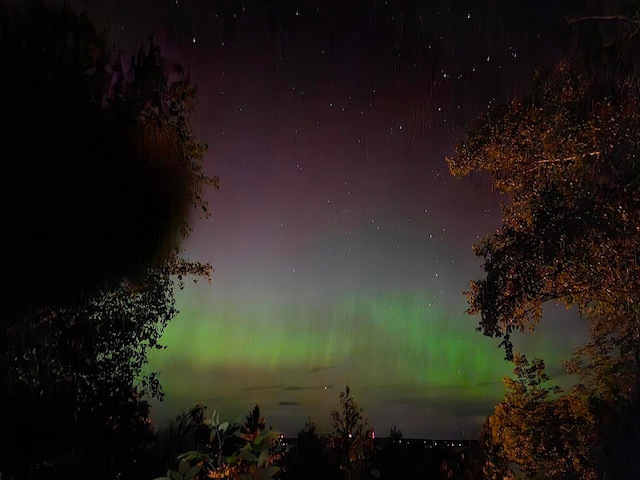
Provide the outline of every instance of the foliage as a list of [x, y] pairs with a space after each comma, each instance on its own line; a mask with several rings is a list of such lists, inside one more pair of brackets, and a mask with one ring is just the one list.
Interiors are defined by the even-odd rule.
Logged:
[[[266, 429], [266, 424], [257, 405], [247, 417], [243, 425], [233, 424], [226, 422], [220, 423], [218, 411], [214, 411], [210, 419], [204, 419], [205, 406], [199, 405], [188, 413], [188, 417], [196, 426], [196, 434], [202, 426], [207, 438], [207, 443], [194, 450], [177, 455], [177, 470], [170, 469], [165, 478], [171, 480], [191, 480], [209, 478], [216, 478], [234, 480], [270, 480], [279, 472], [280, 468], [277, 464], [284, 454], [285, 448], [282, 444], [280, 433], [271, 429]], [[225, 454], [229, 446], [233, 449], [229, 454]]]
[[[503, 424], [507, 421], [533, 425], [525, 416], [521, 419], [510, 414], [511, 403], [549, 393], [546, 389], [511, 381], [508, 398], [498, 406], [483, 433], [493, 459], [520, 459], [529, 475], [537, 462], [548, 471], [568, 471], [567, 460], [585, 466], [580, 458], [597, 445], [591, 453], [601, 472], [612, 472], [607, 452], [621, 452], [620, 444], [638, 445], [640, 438], [624, 426], [625, 418], [637, 424], [638, 386], [640, 363], [640, 326], [637, 307], [640, 301], [640, 272], [637, 255], [640, 245], [640, 118], [637, 35], [638, 25], [637, 6], [630, 5], [634, 15], [590, 15], [568, 19], [571, 26], [580, 30], [575, 59], [562, 61], [544, 75], [537, 75], [531, 97], [493, 107], [482, 114], [448, 162], [452, 173], [460, 177], [476, 172], [490, 173], [495, 189], [509, 198], [503, 207], [502, 228], [473, 247], [474, 253], [484, 259], [485, 279], [470, 282], [468, 314], [480, 314], [479, 330], [491, 337], [501, 337], [507, 359], [513, 359], [512, 332], [533, 330], [541, 318], [543, 304], [551, 300], [575, 307], [590, 327], [591, 340], [576, 350], [566, 365], [569, 372], [578, 375], [580, 382], [569, 394], [535, 405], [540, 416], [555, 417], [548, 429], [542, 429], [543, 440], [524, 435], [519, 444], [546, 442], [554, 430], [571, 437], [577, 418], [589, 426], [580, 434], [586, 441], [574, 443], [577, 450], [546, 465], [547, 460], [526, 458], [527, 450], [516, 452], [518, 442], [509, 429], [500, 430], [490, 423]], [[631, 454], [620, 465], [633, 464]], [[505, 463], [498, 462], [496, 468], [504, 471]], [[510, 453], [501, 458], [502, 448]]]
[[331, 411], [333, 433], [329, 438], [329, 445], [337, 451], [340, 457], [340, 467], [347, 479], [362, 478], [366, 472], [365, 467], [373, 449], [373, 440], [371, 431], [366, 429], [367, 425], [360, 408], [355, 401], [355, 397], [351, 393], [349, 386], [346, 386], [345, 391], [339, 393], [340, 410]]
[[304, 427], [299, 431], [294, 448], [289, 452], [285, 461], [288, 467], [285, 478], [302, 478], [310, 480], [320, 480], [326, 478], [330, 474], [327, 470], [328, 465], [326, 461], [326, 441], [318, 435], [316, 424], [308, 417]]
[[[7, 327], [33, 306], [76, 304], [99, 291], [116, 287], [122, 278], [143, 274], [147, 267], [161, 265], [177, 248], [182, 234], [186, 234], [189, 203], [206, 215], [209, 210], [203, 193], [208, 185], [218, 186], [218, 180], [205, 175], [203, 161], [206, 145], [195, 138], [188, 121], [195, 104], [195, 88], [178, 66], [166, 73], [163, 65], [169, 65], [151, 41], [148, 54], [143, 51], [137, 64], [127, 66], [117, 53], [108, 52], [106, 34], [97, 31], [87, 16], [78, 17], [71, 12], [49, 9], [35, 3], [26, 6], [0, 7], [0, 52], [5, 70], [12, 73], [0, 78], [0, 105], [9, 122], [0, 132], [7, 181], [3, 193], [2, 212], [13, 231], [6, 248], [13, 253], [7, 260], [4, 272], [13, 279], [2, 292], [9, 313], [1, 321]], [[162, 94], [162, 99], [155, 99], [156, 87]]]
[[403, 437], [402, 430], [396, 427], [396, 425], [393, 425], [390, 430], [390, 432], [389, 437], [392, 442], [396, 442], [401, 441]]
[[[9, 124], [0, 134], [7, 167], [6, 199], [1, 206], [12, 229], [5, 273], [12, 281], [3, 292], [7, 311], [2, 320], [0, 359], [1, 420], [4, 432], [25, 432], [2, 438], [0, 459], [8, 473], [14, 464], [41, 465], [90, 464], [104, 476], [109, 472], [130, 447], [121, 434], [136, 429], [141, 442], [149, 441], [148, 398], [162, 396], [157, 373], [144, 372], [149, 348], [163, 348], [157, 343], [165, 326], [177, 313], [173, 302], [174, 278], [181, 289], [187, 276], [210, 278], [211, 265], [180, 258], [180, 241], [188, 236], [189, 206], [210, 215], [204, 192], [209, 185], [217, 189], [219, 180], [203, 173], [206, 145], [195, 139], [188, 117], [195, 107], [195, 87], [176, 63], [172, 72], [164, 71], [167, 63], [151, 40], [146, 53], [143, 47], [126, 76], [120, 56], [106, 52], [106, 34], [97, 31], [87, 17], [34, 5], [0, 9], [0, 53], [9, 75], [2, 76], [0, 101]], [[35, 430], [41, 432], [35, 446], [27, 451], [22, 448]]]
[[474, 253], [484, 259], [485, 279], [472, 282], [468, 294], [469, 314], [481, 314], [479, 329], [488, 336], [503, 336], [508, 357], [511, 353], [510, 334], [515, 330], [533, 329], [542, 316], [542, 303], [552, 300], [578, 306], [583, 314], [593, 319], [615, 322], [625, 321], [628, 309], [640, 300], [639, 271], [637, 257], [640, 235], [636, 227], [640, 219], [640, 164], [635, 158], [640, 152], [640, 109], [637, 80], [621, 79], [613, 85], [598, 84], [573, 64], [562, 63], [549, 74], [540, 78], [531, 98], [495, 108], [484, 114], [449, 162], [452, 174], [460, 176], [476, 171], [490, 172], [497, 191], [508, 195], [510, 201], [503, 209], [503, 228], [474, 246]]
[[601, 321], [594, 324], [591, 339], [588, 343], [576, 349], [573, 356], [565, 365], [569, 373], [577, 374], [581, 382], [577, 387], [588, 393], [591, 411], [598, 421], [598, 432], [602, 447], [599, 460], [603, 470], [612, 478], [636, 478], [640, 473], [636, 452], [640, 443], [640, 417], [639, 412], [640, 398], [638, 384], [638, 357], [639, 343], [637, 313], [631, 311], [630, 316], [636, 321], [627, 321], [618, 326], [614, 323]]
[[91, 298], [82, 306], [74, 308], [43, 309], [9, 330], [10, 340], [8, 354], [16, 359], [10, 366], [10, 377], [33, 388], [49, 391], [56, 382], [73, 382], [77, 390], [78, 410], [84, 404], [90, 405], [95, 416], [95, 399], [100, 398], [104, 404], [110, 398], [132, 395], [137, 398], [161, 396], [156, 374], [144, 374], [143, 369], [148, 362], [148, 352], [150, 348], [164, 348], [158, 343], [163, 330], [176, 313], [172, 292], [172, 283], [167, 269], [149, 269], [144, 278], [135, 283], [124, 281], [115, 290], [102, 292]]
[[489, 478], [502, 478], [506, 475], [513, 475], [515, 470], [522, 472], [528, 478], [570, 478], [593, 479], [599, 478], [596, 468], [598, 441], [595, 419], [591, 412], [589, 400], [580, 388], [573, 389], [569, 394], [560, 395], [560, 388], [547, 385], [550, 379], [545, 370], [544, 362], [539, 359], [529, 362], [524, 355], [516, 354], [513, 361], [515, 378], [506, 377], [504, 381], [507, 391], [504, 400], [497, 405], [484, 428], [483, 442], [490, 459], [485, 470]]
[[638, 37], [640, 30], [640, 14], [636, 1], [617, 0], [606, 6], [610, 9], [614, 5], [615, 14], [600, 13], [592, 10], [595, 5], [591, 5], [591, 12], [585, 10], [583, 5], [580, 14], [566, 19], [572, 34], [570, 48], [573, 54], [588, 68], [593, 70], [596, 75], [610, 78], [621, 74], [632, 75], [637, 73], [640, 68], [640, 45]]
[[[44, 308], [27, 316], [8, 330], [6, 356], [12, 359], [2, 377], [6, 405], [2, 415], [3, 426], [9, 431], [19, 432], [33, 424], [39, 424], [43, 437], [59, 438], [58, 443], [40, 442], [31, 449], [33, 462], [52, 461], [69, 451], [83, 451], [85, 459], [114, 450], [127, 454], [123, 449], [135, 447], [128, 443], [137, 437], [142, 443], [150, 440], [147, 399], [154, 397], [163, 398], [157, 374], [145, 371], [149, 350], [163, 348], [159, 340], [166, 325], [176, 314], [173, 297], [173, 285], [168, 268], [152, 268], [135, 283], [123, 281], [116, 289], [99, 293], [78, 307]], [[8, 453], [19, 447], [14, 436], [2, 438], [3, 452]], [[28, 412], [27, 405], [33, 405], [34, 412]], [[119, 456], [111, 453], [112, 462]]]
[[[172, 168], [172, 174], [186, 177], [183, 181], [190, 186], [186, 191], [186, 198], [193, 208], [197, 210], [207, 218], [211, 215], [208, 203], [204, 196], [204, 192], [207, 187], [219, 188], [219, 178], [206, 175], [203, 169], [204, 156], [207, 149], [207, 145], [197, 140], [188, 123], [189, 115], [195, 107], [196, 90], [193, 84], [185, 80], [168, 86], [165, 100], [168, 104], [163, 108], [146, 103], [138, 118], [139, 126], [143, 129], [138, 133], [142, 151], [154, 158], [166, 156], [167, 151], [172, 152], [168, 161], [177, 163]], [[170, 232], [178, 230], [183, 238], [188, 237], [191, 231], [188, 220], [182, 213], [180, 229], [170, 228]]]

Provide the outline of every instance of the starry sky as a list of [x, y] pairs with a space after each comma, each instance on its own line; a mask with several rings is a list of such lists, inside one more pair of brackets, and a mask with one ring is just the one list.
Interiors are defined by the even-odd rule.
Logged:
[[[129, 2], [77, 0], [75, 8], [85, 8], [98, 24], [107, 26], [114, 48], [134, 50], [139, 41], [154, 32], [164, 56], [183, 63], [198, 88], [199, 107], [192, 119], [194, 130], [209, 146], [205, 169], [221, 178], [221, 190], [208, 193], [213, 218], [192, 218], [193, 235], [185, 245], [185, 256], [212, 263], [215, 268], [212, 285], [201, 282], [177, 293], [178, 317], [169, 325], [163, 339], [168, 349], [153, 353], [151, 368], [160, 370], [166, 401], [154, 405], [153, 416], [159, 425], [199, 402], [219, 410], [222, 417], [237, 421], [258, 402], [270, 425], [293, 437], [309, 417], [327, 432], [339, 392], [349, 384], [370, 425], [383, 437], [394, 424], [409, 438], [472, 438], [503, 393], [501, 378], [511, 370], [496, 342], [474, 331], [478, 321], [465, 315], [468, 280], [481, 277], [480, 261], [471, 253], [471, 244], [500, 226], [500, 198], [481, 174], [460, 181], [450, 176], [445, 161], [476, 115], [492, 103], [527, 94], [533, 73], [558, 59], [567, 43], [563, 16], [580, 10], [582, 2], [534, 1], [389, 0], [349, 1], [326, 0], [238, 1], [173, 0]], [[578, 319], [562, 307], [550, 306], [539, 332], [515, 340], [517, 349], [546, 359], [552, 374], [561, 375], [561, 362], [586, 336]]]

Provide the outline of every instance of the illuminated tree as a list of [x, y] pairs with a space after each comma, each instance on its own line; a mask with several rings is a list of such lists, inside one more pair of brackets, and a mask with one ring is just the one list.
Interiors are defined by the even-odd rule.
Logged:
[[511, 353], [510, 335], [515, 330], [533, 329], [540, 319], [544, 302], [553, 300], [578, 306], [582, 314], [596, 321], [635, 322], [635, 317], [626, 315], [640, 299], [640, 279], [637, 256], [640, 245], [640, 163], [636, 158], [640, 153], [640, 109], [637, 79], [620, 79], [614, 84], [598, 84], [577, 67], [562, 62], [553, 71], [537, 80], [537, 85], [529, 100], [518, 100], [492, 109], [482, 116], [449, 162], [451, 172], [458, 177], [482, 170], [491, 174], [495, 188], [510, 197], [503, 209], [503, 227], [474, 246], [474, 252], [484, 259], [485, 279], [472, 282], [468, 297], [470, 314], [481, 314], [480, 329], [485, 335], [503, 337], [508, 357]]
[[[586, 65], [579, 60], [562, 61], [547, 73], [537, 76], [531, 96], [493, 107], [482, 114], [448, 162], [452, 174], [459, 177], [478, 172], [490, 175], [495, 189], [505, 195], [501, 228], [473, 247], [473, 252], [484, 260], [485, 279], [470, 282], [468, 313], [480, 315], [479, 330], [490, 337], [500, 337], [508, 359], [514, 358], [511, 336], [514, 331], [534, 330], [541, 317], [544, 303], [552, 301], [575, 307], [590, 327], [591, 340], [577, 351], [567, 364], [569, 372], [578, 374], [582, 382], [574, 391], [551, 402], [533, 403], [541, 417], [554, 415], [565, 423], [548, 422], [551, 428], [568, 435], [575, 418], [592, 418], [593, 430], [582, 432], [602, 448], [596, 455], [601, 466], [611, 474], [608, 452], [626, 450], [619, 445], [638, 446], [638, 436], [630, 428], [621, 433], [625, 424], [639, 425], [637, 416], [640, 345], [638, 306], [640, 299], [640, 269], [637, 256], [640, 244], [640, 78], [637, 74], [638, 57], [635, 43], [638, 26], [637, 17], [593, 17], [574, 18], [571, 24], [584, 25], [600, 22], [625, 24], [608, 45], [599, 45], [601, 56], [579, 52], [578, 59], [590, 58], [593, 63]], [[511, 416], [512, 403], [532, 395], [522, 384], [511, 384], [511, 398], [500, 404], [492, 418], [494, 423], [516, 422], [532, 426], [530, 419]], [[544, 464], [516, 452], [517, 443], [506, 430], [491, 427], [491, 449], [505, 448], [512, 462], [517, 456], [524, 467]], [[557, 464], [544, 467], [564, 469], [565, 458], [557, 458]], [[631, 453], [619, 465], [637, 464]], [[581, 458], [582, 447], [577, 442], [575, 458]], [[595, 58], [613, 61], [615, 65], [595, 62]], [[525, 436], [521, 442], [540, 442]]]
[[589, 402], [579, 387], [564, 395], [559, 395], [562, 391], [557, 387], [548, 386], [549, 378], [545, 371], [544, 361], [537, 359], [530, 363], [523, 355], [516, 354], [513, 359], [515, 378], [505, 377], [504, 381], [507, 391], [504, 400], [497, 405], [484, 428], [483, 445], [489, 456], [486, 472], [491, 478], [502, 478], [516, 471], [524, 473], [527, 478], [569, 478], [594, 479], [599, 478], [596, 466], [598, 461], [597, 450], [599, 446], [595, 420], [590, 411]]

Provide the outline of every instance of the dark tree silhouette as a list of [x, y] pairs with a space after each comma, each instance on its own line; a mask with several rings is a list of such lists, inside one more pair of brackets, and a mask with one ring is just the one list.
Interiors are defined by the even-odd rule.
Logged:
[[3, 154], [2, 207], [7, 236], [4, 271], [9, 281], [2, 292], [3, 303], [11, 310], [3, 318], [4, 324], [23, 312], [28, 304], [66, 304], [80, 301], [100, 289], [113, 287], [125, 276], [135, 276], [148, 266], [160, 264], [175, 246], [191, 200], [197, 199], [206, 210], [200, 193], [202, 185], [210, 180], [202, 173], [202, 157], [206, 148], [195, 139], [185, 120], [193, 107], [193, 86], [186, 81], [167, 84], [164, 71], [169, 62], [163, 62], [155, 45], [143, 46], [130, 72], [124, 72], [121, 60], [107, 53], [105, 35], [95, 31], [91, 22], [68, 11], [60, 12], [38, 7], [26, 11], [1, 9], [0, 55], [4, 73], [0, 78], [0, 105], [6, 121], [0, 135]]
[[176, 314], [173, 301], [174, 277], [181, 288], [184, 276], [209, 277], [212, 266], [179, 258], [179, 242], [190, 233], [187, 221], [190, 205], [208, 215], [203, 189], [218, 182], [203, 173], [204, 145], [196, 139], [187, 120], [195, 105], [195, 89], [179, 65], [164, 60], [151, 38], [142, 44], [128, 71], [118, 56], [107, 53], [105, 34], [97, 32], [86, 16], [79, 17], [68, 11], [19, 6], [0, 8], [0, 108], [8, 121], [0, 132], [3, 163], [2, 209], [7, 241], [3, 266], [8, 283], [1, 293], [5, 308], [0, 323], [0, 374], [1, 404], [0, 468], [5, 474], [41, 476], [88, 475], [98, 478], [132, 477], [135, 473], [134, 450], [151, 439], [147, 399], [162, 395], [156, 373], [144, 373], [148, 349], [156, 348], [164, 327]]

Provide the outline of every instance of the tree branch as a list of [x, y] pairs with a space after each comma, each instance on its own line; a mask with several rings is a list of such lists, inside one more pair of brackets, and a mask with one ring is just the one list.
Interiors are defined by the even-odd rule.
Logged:
[[634, 24], [640, 27], [640, 20], [634, 19], [626, 16], [614, 15], [610, 15], [608, 16], [592, 16], [570, 17], [565, 17], [568, 24], [576, 23], [586, 21], [620, 21], [628, 23]]
[[577, 161], [589, 156], [598, 156], [602, 153], [599, 151], [594, 151], [583, 154], [579, 156], [577, 155], [569, 157], [563, 158], [552, 159], [542, 160], [537, 161], [533, 167], [527, 171], [531, 172], [535, 170], [540, 166], [544, 164], [552, 164], [563, 163], [571, 161]]

